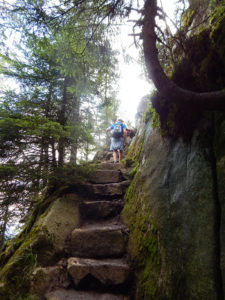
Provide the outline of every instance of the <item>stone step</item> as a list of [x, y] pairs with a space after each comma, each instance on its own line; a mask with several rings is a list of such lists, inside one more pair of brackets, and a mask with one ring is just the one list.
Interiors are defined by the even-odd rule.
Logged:
[[126, 180], [118, 183], [100, 184], [87, 184], [82, 187], [90, 194], [94, 197], [120, 197], [124, 194], [127, 187], [129, 186], [130, 182], [129, 180]]
[[82, 291], [70, 290], [63, 289], [59, 289], [52, 292], [47, 293], [45, 296], [46, 300], [93, 300], [128, 300], [129, 298], [125, 296], [106, 293], [86, 292]]
[[99, 170], [120, 170], [122, 168], [122, 164], [120, 163], [116, 163], [116, 164], [108, 162], [103, 162], [99, 164], [98, 167]]
[[91, 224], [82, 227], [74, 229], [71, 234], [71, 246], [70, 251], [73, 256], [97, 258], [102, 257], [118, 257], [124, 255], [126, 249], [127, 239], [128, 234], [125, 226], [121, 224], [117, 225], [113, 224]]
[[122, 179], [122, 175], [120, 171], [118, 170], [97, 170], [90, 174], [89, 177], [90, 182], [95, 183], [117, 183], [121, 181]]
[[98, 220], [107, 219], [115, 216], [119, 214], [121, 211], [123, 207], [123, 200], [118, 200], [114, 201], [86, 201], [82, 202], [79, 206], [80, 212], [82, 219], [87, 220], [87, 219], [92, 220]]
[[83, 283], [85, 286], [85, 280], [88, 280], [89, 284], [92, 278], [94, 282], [97, 281], [103, 286], [112, 286], [121, 285], [127, 282], [129, 278], [130, 274], [130, 268], [128, 264], [122, 260], [116, 259], [106, 259], [102, 260], [78, 258], [76, 257], [70, 257], [68, 261], [67, 269], [74, 282], [75, 286], [77, 286]]

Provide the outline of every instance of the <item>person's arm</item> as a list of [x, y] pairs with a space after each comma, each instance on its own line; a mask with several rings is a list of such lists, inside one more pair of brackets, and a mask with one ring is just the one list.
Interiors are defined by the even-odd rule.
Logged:
[[113, 129], [114, 127], [114, 125], [109, 126], [106, 130], [106, 132], [107, 132]]

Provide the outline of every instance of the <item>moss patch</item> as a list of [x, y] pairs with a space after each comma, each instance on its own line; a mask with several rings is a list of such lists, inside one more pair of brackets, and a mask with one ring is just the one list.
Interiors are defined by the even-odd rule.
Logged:
[[29, 277], [33, 269], [38, 263], [41, 260], [47, 255], [48, 251], [52, 250], [51, 238], [48, 235], [44, 227], [39, 226], [34, 228], [26, 237], [24, 242], [20, 246], [11, 257], [5, 265], [0, 272], [0, 277], [4, 284], [4, 291], [5, 297], [8, 297], [8, 299], [19, 299], [20, 295], [25, 295], [29, 290], [30, 286]]
[[34, 230], [32, 234], [31, 232], [32, 228], [39, 216], [47, 209], [50, 204], [54, 199], [53, 197], [46, 197], [45, 195], [39, 199], [34, 207], [33, 211], [28, 218], [26, 223], [24, 227], [20, 233], [17, 236], [7, 243], [0, 256], [0, 267], [4, 266], [10, 258], [22, 244], [27, 238], [27, 237], [30, 238], [30, 233], [31, 235], [37, 231], [37, 226]]
[[51, 174], [49, 181], [47, 194], [50, 195], [54, 194], [55, 197], [60, 196], [64, 194], [69, 192], [76, 191], [79, 189], [79, 185], [85, 183], [87, 180], [90, 173], [96, 170], [97, 166], [96, 164], [85, 163], [81, 164], [83, 165], [75, 166], [71, 164], [67, 164], [63, 167], [58, 169]]
[[123, 161], [124, 166], [127, 167], [131, 167], [136, 168], [135, 174], [137, 170], [137, 164], [138, 166], [140, 156], [143, 148], [145, 135], [144, 132], [142, 135], [138, 136], [136, 136], [134, 141], [131, 145], [129, 149], [129, 151], [126, 157]]
[[136, 262], [138, 279], [137, 288], [138, 297], [142, 299], [156, 299], [158, 284], [158, 280], [160, 273], [160, 265], [161, 267], [158, 240], [158, 231], [151, 218], [151, 213], [148, 207], [148, 200], [144, 192], [143, 182], [138, 171], [137, 172], [125, 196], [125, 205], [122, 214], [125, 221], [128, 225], [130, 230], [129, 251], [133, 260]]

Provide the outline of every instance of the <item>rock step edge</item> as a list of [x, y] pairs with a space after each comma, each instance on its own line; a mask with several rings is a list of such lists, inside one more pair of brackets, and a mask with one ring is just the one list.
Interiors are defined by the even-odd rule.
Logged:
[[130, 274], [130, 266], [124, 260], [118, 259], [87, 259], [75, 257], [69, 257], [68, 262], [67, 269], [74, 282], [75, 286], [78, 286], [83, 279], [84, 281], [87, 276], [91, 276], [97, 280], [103, 285], [106, 286], [119, 285], [123, 284], [128, 281]]
[[84, 201], [79, 204], [79, 208], [82, 218], [86, 220], [88, 219], [91, 220], [101, 219], [105, 219], [116, 216], [116, 215], [120, 214], [121, 211], [124, 205], [122, 200], [109, 201], [103, 200], [96, 201], [92, 200], [94, 201]]
[[80, 300], [129, 300], [128, 296], [114, 294], [106, 293], [102, 293], [81, 291], [71, 290], [59, 289], [54, 291], [46, 293], [45, 296], [46, 300], [66, 300], [64, 299], [71, 300], [75, 300], [73, 299]]

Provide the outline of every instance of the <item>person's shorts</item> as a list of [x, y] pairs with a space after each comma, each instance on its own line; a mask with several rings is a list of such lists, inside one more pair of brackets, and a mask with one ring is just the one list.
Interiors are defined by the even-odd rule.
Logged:
[[110, 151], [119, 150], [123, 150], [124, 148], [124, 137], [117, 138], [113, 138], [112, 136], [111, 140]]

